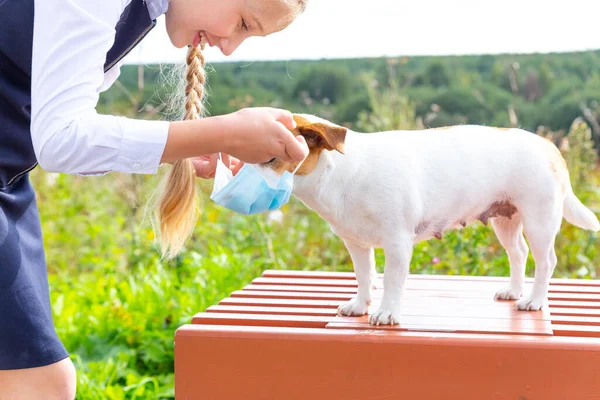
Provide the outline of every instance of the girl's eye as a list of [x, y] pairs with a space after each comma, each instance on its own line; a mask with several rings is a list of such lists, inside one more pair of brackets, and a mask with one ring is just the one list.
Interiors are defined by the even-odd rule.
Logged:
[[244, 19], [242, 19], [242, 28], [247, 31], [248, 31], [248, 29], [249, 27]]
[[273, 158], [266, 163], [268, 164], [273, 163], [276, 159], [277, 158]]

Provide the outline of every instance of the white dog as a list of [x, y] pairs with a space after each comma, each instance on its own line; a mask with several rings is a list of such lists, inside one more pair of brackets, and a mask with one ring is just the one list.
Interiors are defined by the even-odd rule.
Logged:
[[[399, 321], [402, 298], [414, 244], [432, 238], [441, 239], [444, 231], [478, 221], [491, 224], [510, 261], [510, 284], [495, 294], [496, 299], [515, 299], [518, 310], [539, 310], [546, 301], [549, 282], [557, 262], [554, 244], [563, 217], [576, 226], [595, 231], [600, 230], [598, 218], [578, 200], [572, 190], [566, 165], [558, 149], [549, 141], [537, 135], [518, 129], [503, 129], [479, 126], [462, 126], [414, 131], [395, 131], [365, 134], [354, 132], [311, 115], [296, 115], [297, 128], [293, 131], [306, 137], [310, 152], [294, 179], [294, 195], [328, 222], [334, 233], [343, 240], [351, 256], [358, 285], [357, 295], [337, 311], [344, 315], [363, 315], [367, 313], [375, 271], [374, 248], [383, 248], [385, 255], [383, 295], [379, 309], [369, 317], [370, 324], [395, 324]], [[531, 294], [522, 298], [528, 247], [522, 232], [527, 237], [535, 262], [535, 277]], [[276, 159], [260, 166], [278, 174], [293, 170], [295, 166]]]

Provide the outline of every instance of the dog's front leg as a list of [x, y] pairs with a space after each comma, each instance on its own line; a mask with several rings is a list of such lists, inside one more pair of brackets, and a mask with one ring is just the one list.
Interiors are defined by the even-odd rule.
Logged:
[[345, 241], [345, 245], [351, 257], [358, 285], [357, 295], [348, 302], [341, 305], [338, 309], [338, 314], [350, 316], [356, 316], [365, 315], [368, 311], [368, 307], [371, 302], [371, 293], [373, 274], [375, 267], [374, 249], [357, 245], [349, 241]]
[[370, 324], [374, 325], [399, 324], [402, 297], [407, 276], [408, 276], [413, 249], [412, 237], [407, 235], [398, 238], [384, 247], [385, 259], [385, 265], [383, 283], [384, 290], [380, 306], [378, 310], [370, 316], [369, 320]]

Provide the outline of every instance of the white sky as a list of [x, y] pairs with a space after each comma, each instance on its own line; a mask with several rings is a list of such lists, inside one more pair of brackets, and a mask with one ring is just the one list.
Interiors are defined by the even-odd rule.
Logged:
[[[208, 62], [235, 61], [373, 57], [378, 56], [545, 52], [600, 49], [600, 1], [596, 0], [362, 0], [309, 0], [306, 12], [284, 31], [262, 38], [250, 38], [241, 45], [231, 57], [225, 57], [216, 49], [209, 49], [204, 53]], [[161, 16], [157, 26], [124, 61], [130, 63], [184, 62], [185, 49], [175, 49], [170, 42]]]

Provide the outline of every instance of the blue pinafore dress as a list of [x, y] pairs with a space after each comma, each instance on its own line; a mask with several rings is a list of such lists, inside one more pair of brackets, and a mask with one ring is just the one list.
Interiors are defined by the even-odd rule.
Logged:
[[[32, 44], [33, 40], [34, 0], [0, 0], [0, 370], [27, 368], [49, 365], [68, 357], [68, 353], [55, 332], [51, 310], [47, 273], [41, 228], [35, 194], [29, 179], [29, 173], [37, 164], [30, 133]], [[151, 19], [144, 0], [132, 0], [124, 11], [116, 28], [115, 43], [106, 55], [105, 71], [111, 68], [135, 46], [155, 25], [156, 21]]]

